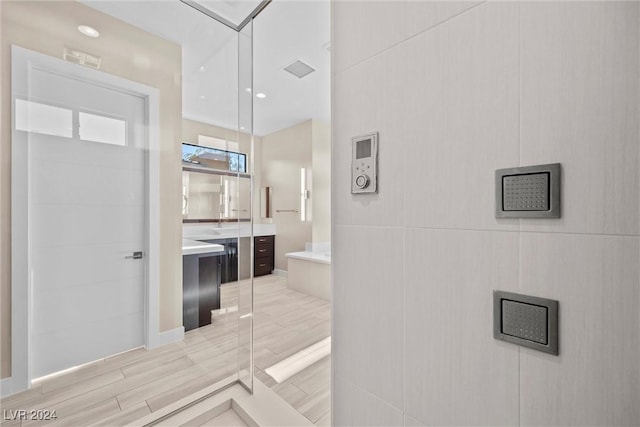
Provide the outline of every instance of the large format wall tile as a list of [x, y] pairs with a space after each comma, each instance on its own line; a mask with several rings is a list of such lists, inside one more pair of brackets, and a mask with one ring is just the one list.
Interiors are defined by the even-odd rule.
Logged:
[[332, 18], [333, 35], [340, 35], [332, 47], [334, 52], [333, 63], [333, 72], [339, 72], [389, 48], [406, 39], [420, 32], [433, 27], [478, 4], [478, 1], [376, 1], [333, 1], [332, 6], [333, 11]]
[[[380, 410], [389, 424], [397, 424], [394, 410], [402, 411], [405, 425], [640, 425], [640, 283], [640, 166], [639, 122], [640, 112], [640, 6], [637, 2], [487, 2], [456, 10], [428, 2], [378, 3], [334, 2], [334, 29], [334, 239], [334, 322], [338, 423], [366, 423]], [[494, 219], [494, 169], [552, 162], [563, 163], [563, 217], [555, 220]], [[492, 303], [491, 290], [502, 289], [560, 300], [560, 356], [556, 357], [492, 339]], [[351, 136], [380, 130], [380, 194], [363, 197], [350, 195]], [[345, 413], [353, 401], [357, 414]], [[441, 6], [442, 14], [426, 12]], [[375, 239], [381, 234], [390, 244]]]
[[537, 233], [521, 233], [521, 289], [523, 293], [559, 300], [559, 338], [560, 356], [554, 356], [522, 348], [520, 361], [521, 383], [521, 425], [541, 426], [597, 425], [602, 426], [640, 426], [640, 346], [638, 333], [640, 314], [638, 305], [640, 296], [638, 259], [640, 255], [638, 238]]
[[[402, 408], [403, 336], [402, 326], [403, 310], [403, 262], [404, 230], [399, 228], [337, 226], [333, 242], [332, 261], [334, 268], [333, 318], [335, 327], [333, 332], [334, 346], [332, 352], [335, 375], [340, 376], [397, 408]], [[349, 405], [349, 399], [342, 404]]]
[[521, 5], [521, 161], [523, 165], [560, 162], [563, 166], [562, 219], [550, 221], [522, 220], [522, 230], [615, 234], [639, 234], [639, 101], [639, 63], [638, 2], [537, 2]]
[[338, 73], [357, 63], [374, 55], [405, 39], [404, 34], [402, 15], [402, 9], [397, 2], [389, 1], [366, 2], [354, 1], [332, 1], [332, 69], [334, 73]]
[[334, 405], [332, 408], [335, 426], [378, 426], [382, 427], [403, 426], [403, 416], [402, 411], [389, 405], [384, 401], [340, 377], [334, 378]]
[[411, 427], [421, 427], [425, 425], [425, 424], [411, 417], [405, 413], [404, 416], [404, 426]]
[[466, 13], [471, 9], [482, 4], [484, 0], [478, 1], [469, 1], [445, 0], [443, 1], [407, 1], [395, 2], [397, 6], [401, 7], [402, 18], [405, 38], [409, 38], [427, 30], [433, 29], [439, 25], [445, 24], [450, 20], [457, 19], [459, 15]]
[[[334, 222], [339, 225], [351, 224], [366, 225], [403, 225], [404, 194], [404, 148], [405, 140], [403, 116], [407, 113], [402, 90], [402, 77], [404, 67], [400, 65], [402, 59], [395, 50], [389, 55], [385, 54], [372, 59], [335, 76], [333, 99], [333, 172]], [[352, 137], [362, 135], [374, 131], [379, 132], [378, 165], [378, 194], [351, 195], [351, 179]]]
[[405, 412], [426, 425], [518, 425], [518, 347], [493, 339], [492, 294], [493, 289], [516, 291], [518, 284], [518, 234], [510, 232], [472, 231], [455, 231], [412, 229], [406, 233], [405, 258], [406, 281], [405, 286]]
[[406, 115], [405, 162], [405, 211], [406, 225], [412, 227], [484, 229], [518, 229], [517, 219], [495, 220], [494, 169], [518, 166], [518, 4], [503, 4], [487, 3], [474, 8], [396, 48], [410, 65], [405, 75], [398, 76], [405, 88], [403, 111]]

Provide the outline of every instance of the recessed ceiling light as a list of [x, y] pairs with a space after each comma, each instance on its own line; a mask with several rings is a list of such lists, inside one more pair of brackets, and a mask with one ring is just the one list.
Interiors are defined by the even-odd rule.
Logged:
[[240, 126], [240, 130], [244, 130], [246, 128], [244, 126]]
[[266, 94], [262, 93], [258, 93], [257, 92], [256, 97], [262, 99], [266, 98]]
[[245, 90], [246, 92], [251, 93], [252, 91], [253, 90], [249, 87], [248, 86]]
[[78, 31], [82, 33], [83, 35], [94, 38], [98, 37], [100, 35], [98, 31], [94, 28], [86, 25], [81, 25], [77, 27]]
[[202, 101], [203, 99], [204, 101], [205, 97], [204, 95], [200, 95], [199, 97]]
[[203, 66], [202, 66], [198, 69], [201, 71], [205, 71], [207, 69]]

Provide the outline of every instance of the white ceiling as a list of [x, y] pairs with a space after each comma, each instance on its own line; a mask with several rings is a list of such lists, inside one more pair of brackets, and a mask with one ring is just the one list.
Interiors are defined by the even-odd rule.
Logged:
[[[312, 118], [328, 122], [330, 118], [330, 53], [328, 49], [330, 37], [330, 0], [303, 0], [297, 1], [273, 0], [254, 21], [254, 70], [254, 93], [264, 93], [268, 97], [254, 100], [254, 134], [265, 135]], [[237, 82], [238, 78], [238, 44], [236, 32], [179, 1], [106, 1], [82, 0], [87, 5], [152, 33], [181, 45], [183, 53], [183, 117], [232, 129], [238, 126]], [[298, 58], [317, 70], [300, 80], [282, 69]]]
[[[329, 122], [330, 118], [330, 34], [330, 1], [291, 1], [273, 0], [254, 21], [254, 74], [255, 90], [264, 92], [268, 98], [255, 100], [254, 107], [255, 132], [259, 135], [267, 134], [311, 118]], [[283, 70], [298, 58], [317, 70], [300, 79]]]

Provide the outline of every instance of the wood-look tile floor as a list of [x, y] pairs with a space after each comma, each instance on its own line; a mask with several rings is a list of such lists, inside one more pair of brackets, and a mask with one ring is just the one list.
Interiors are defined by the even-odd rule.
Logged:
[[266, 282], [256, 282], [254, 288], [254, 353], [255, 375], [258, 379], [275, 391], [299, 412], [316, 425], [330, 425], [330, 396], [331, 362], [328, 356], [279, 384], [263, 371], [274, 364], [330, 336], [330, 302], [288, 289], [285, 278], [273, 276]]
[[[102, 425], [107, 426], [124, 425], [238, 372], [238, 355], [237, 312], [214, 317], [214, 324], [187, 332], [183, 341], [152, 350], [140, 348], [86, 365], [76, 370], [38, 382], [28, 391], [0, 400], [2, 415], [0, 422], [3, 426], [59, 425], [72, 426]], [[330, 356], [279, 384], [263, 371], [268, 367], [330, 335], [330, 304], [326, 301], [288, 289], [285, 278], [274, 276], [264, 276], [254, 281], [254, 357], [256, 377], [270, 387], [312, 422], [321, 425], [330, 425]], [[49, 421], [17, 420], [4, 420], [10, 410], [56, 410], [57, 419]], [[237, 284], [227, 284], [221, 288], [221, 304], [224, 309], [238, 304]]]

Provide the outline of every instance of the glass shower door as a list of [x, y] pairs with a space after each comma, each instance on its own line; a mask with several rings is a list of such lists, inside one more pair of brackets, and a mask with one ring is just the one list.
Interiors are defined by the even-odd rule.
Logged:
[[239, 380], [248, 390], [253, 391], [253, 377], [254, 373], [253, 358], [253, 289], [254, 257], [253, 214], [255, 210], [253, 206], [254, 183], [254, 163], [253, 114], [253, 19], [238, 32], [238, 108], [239, 127], [240, 138], [249, 138], [251, 147], [250, 160], [250, 213], [250, 281], [239, 281], [238, 292], [238, 368]]

